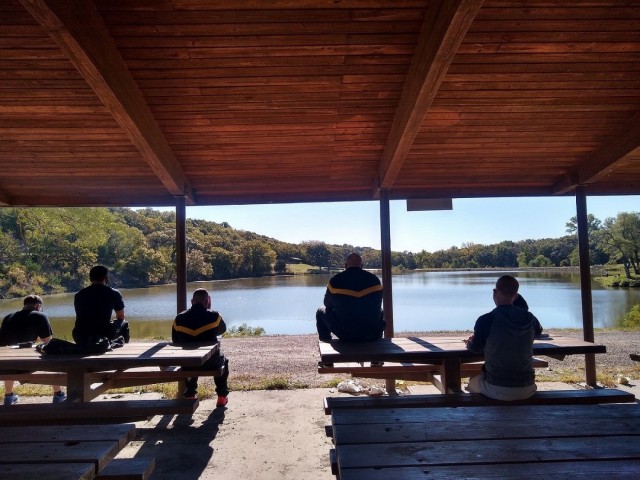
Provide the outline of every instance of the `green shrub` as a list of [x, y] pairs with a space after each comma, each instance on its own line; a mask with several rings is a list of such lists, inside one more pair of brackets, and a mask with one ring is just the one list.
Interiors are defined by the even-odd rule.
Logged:
[[226, 333], [226, 336], [231, 337], [257, 337], [262, 336], [265, 332], [264, 328], [260, 327], [254, 327], [248, 326], [245, 322], [243, 324], [229, 328]]
[[640, 329], [640, 304], [635, 304], [632, 308], [626, 315], [622, 323], [622, 327], [630, 329]]

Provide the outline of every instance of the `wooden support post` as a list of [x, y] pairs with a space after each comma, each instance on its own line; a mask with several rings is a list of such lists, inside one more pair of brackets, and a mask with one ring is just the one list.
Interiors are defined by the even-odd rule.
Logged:
[[[576, 202], [578, 234], [578, 242], [580, 266], [581, 292], [583, 324], [583, 337], [585, 341], [594, 342], [594, 333], [592, 300], [590, 266], [589, 242], [588, 233], [588, 220], [586, 200], [586, 191], [584, 186], [578, 186], [576, 189]], [[596, 386], [595, 354], [585, 354], [585, 372], [587, 385], [594, 387]]]
[[[392, 289], [391, 239], [390, 238], [390, 213], [389, 194], [388, 190], [380, 190], [380, 217], [381, 239], [382, 272], [383, 294], [383, 299], [384, 317], [386, 325], [384, 334], [385, 338], [394, 338], [393, 312]], [[386, 389], [388, 394], [396, 394], [395, 379], [386, 379]]]
[[186, 198], [183, 196], [176, 196], [176, 272], [177, 294], [177, 314], [187, 309], [187, 276], [186, 245]]

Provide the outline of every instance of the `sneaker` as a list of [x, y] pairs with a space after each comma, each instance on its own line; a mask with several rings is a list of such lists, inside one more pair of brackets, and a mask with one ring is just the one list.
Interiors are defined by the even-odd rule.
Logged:
[[370, 366], [373, 367], [380, 367], [384, 365], [384, 361], [372, 361], [371, 363], [370, 361]]
[[333, 368], [334, 366], [334, 364], [332, 363], [324, 363], [321, 361], [319, 361], [318, 364], [318, 368]]
[[67, 397], [64, 391], [60, 390], [59, 392], [55, 392], [53, 395], [53, 402], [54, 404], [61, 403], [65, 401], [66, 401]]
[[331, 337], [319, 337], [319, 341], [325, 343], [331, 343], [332, 339]]
[[13, 393], [4, 396], [4, 405], [6, 406], [13, 405], [18, 403], [20, 398], [17, 394]]
[[218, 396], [217, 398], [216, 407], [222, 407], [226, 406], [228, 402], [228, 398], [225, 396]]

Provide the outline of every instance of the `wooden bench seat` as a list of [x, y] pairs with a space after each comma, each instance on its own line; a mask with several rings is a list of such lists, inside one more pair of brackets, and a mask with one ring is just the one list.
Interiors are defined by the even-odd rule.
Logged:
[[180, 400], [138, 400], [79, 402], [65, 402], [58, 404], [19, 404], [0, 409], [0, 426], [23, 425], [100, 424], [107, 423], [121, 423], [142, 420], [157, 415], [193, 414], [196, 410], [199, 404], [198, 400], [178, 399]]
[[[92, 383], [102, 383], [97, 394], [113, 389], [172, 382], [181, 380], [192, 376], [207, 377], [218, 377], [224, 373], [224, 366], [216, 369], [199, 371], [188, 370], [178, 367], [139, 367], [122, 370], [96, 371], [88, 374]], [[14, 380], [24, 384], [61, 385], [67, 385], [67, 375], [63, 372], [29, 371], [20, 371], [20, 372], [0, 374], [0, 380]]]
[[97, 480], [145, 480], [149, 479], [155, 467], [155, 458], [120, 458], [116, 457], [101, 470], [100, 470], [95, 478]]
[[[381, 366], [371, 366], [368, 364], [355, 363], [337, 363], [332, 367], [318, 366], [318, 374], [349, 374], [353, 377], [381, 379], [391, 378], [400, 380], [421, 381], [427, 381], [434, 384], [437, 388], [442, 389], [440, 377], [441, 368], [441, 364], [426, 364], [386, 362]], [[482, 361], [462, 363], [460, 367], [462, 377], [469, 377], [474, 376], [480, 373], [484, 362]], [[539, 358], [533, 357], [533, 364], [534, 368], [548, 368], [548, 362]]]
[[635, 402], [635, 396], [631, 393], [616, 389], [594, 389], [592, 390], [560, 390], [538, 391], [529, 399], [508, 402], [495, 400], [480, 394], [465, 393], [412, 395], [401, 396], [367, 397], [325, 397], [324, 402], [325, 413], [330, 414], [333, 408], [380, 408], [445, 407], [478, 406], [547, 405], [621, 403]]

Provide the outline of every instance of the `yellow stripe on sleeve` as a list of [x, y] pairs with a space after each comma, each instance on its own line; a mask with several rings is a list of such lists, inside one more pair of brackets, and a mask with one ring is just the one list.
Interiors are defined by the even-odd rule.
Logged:
[[193, 329], [183, 326], [176, 325], [174, 320], [174, 329], [179, 332], [184, 333], [191, 336], [197, 336], [207, 331], [217, 328], [220, 324], [222, 318], [219, 314], [215, 322], [207, 324], [197, 329]]
[[345, 295], [360, 298], [375, 292], [380, 291], [383, 289], [382, 285], [375, 285], [363, 290], [359, 291], [344, 289], [335, 288], [328, 284], [328, 290], [333, 294]]

